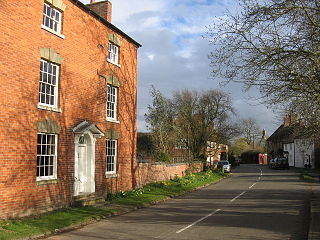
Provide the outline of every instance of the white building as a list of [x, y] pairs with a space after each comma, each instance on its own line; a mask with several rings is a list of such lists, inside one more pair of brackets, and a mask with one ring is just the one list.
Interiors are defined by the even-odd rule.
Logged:
[[284, 155], [287, 157], [289, 164], [289, 166], [295, 166], [295, 151], [294, 142], [290, 143], [287, 143], [283, 144]]
[[299, 167], [301, 168], [305, 167], [305, 164], [311, 164], [311, 168], [314, 168], [315, 166], [315, 151], [314, 140], [310, 139], [295, 139], [294, 142], [294, 149], [295, 163], [295, 167]]

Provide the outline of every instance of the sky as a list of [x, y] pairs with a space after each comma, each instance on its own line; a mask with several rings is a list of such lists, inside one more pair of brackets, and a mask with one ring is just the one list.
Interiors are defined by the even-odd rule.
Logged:
[[[226, 15], [227, 11], [234, 13], [239, 9], [238, 0], [137, 0], [133, 1], [125, 0], [111, 0], [113, 8], [112, 23], [130, 36], [142, 45], [138, 52], [138, 131], [147, 131], [144, 115], [147, 111], [147, 107], [153, 102], [150, 93], [152, 85], [169, 98], [174, 91], [186, 89], [195, 90], [220, 89], [230, 94], [233, 101], [233, 105], [237, 112], [236, 119], [252, 117], [256, 119], [261, 129], [266, 129], [269, 135], [281, 124], [281, 120], [270, 110], [256, 100], [257, 91], [243, 92], [239, 84], [233, 84], [222, 87], [217, 80], [210, 78], [210, 62], [207, 55], [214, 50], [214, 46], [210, 45], [206, 35], [208, 25]], [[86, 4], [90, 0], [81, 0]]]

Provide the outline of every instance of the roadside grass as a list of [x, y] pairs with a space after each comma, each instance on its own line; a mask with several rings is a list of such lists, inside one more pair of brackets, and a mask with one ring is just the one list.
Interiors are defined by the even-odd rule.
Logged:
[[12, 220], [0, 221], [0, 240], [23, 238], [29, 237], [35, 235], [43, 234], [53, 232], [58, 229], [75, 224], [79, 224], [79, 223], [97, 219], [104, 216], [111, 214], [117, 211], [117, 210], [92, 207], [81, 207], [77, 208], [72, 208], [62, 209], [48, 213], [37, 216], [30, 217], [24, 218], [17, 220]]
[[177, 177], [171, 180], [153, 183], [148, 184], [140, 188], [131, 191], [125, 192], [121, 192], [111, 195], [108, 200], [114, 204], [118, 204], [131, 205], [140, 207], [148, 204], [152, 204], [159, 201], [185, 193], [191, 190], [217, 181], [228, 175], [219, 171], [207, 171], [193, 174], [182, 177]]
[[116, 208], [116, 205], [129, 206], [134, 206], [139, 207], [158, 202], [174, 196], [180, 195], [199, 187], [200, 187], [217, 181], [228, 175], [217, 171], [209, 171], [205, 172], [197, 173], [181, 177], [176, 177], [171, 180], [153, 183], [149, 184], [137, 189], [131, 191], [112, 194], [109, 198], [111, 205], [107, 205], [103, 207], [75, 207], [63, 209], [36, 216], [28, 217], [16, 220], [0, 220], [0, 240], [26, 238], [33, 236], [52, 233], [60, 229], [77, 224], [85, 223], [94, 220], [120, 212], [122, 210]]
[[307, 170], [304, 169], [299, 171], [300, 173], [300, 178], [305, 181], [310, 182], [319, 182], [320, 179], [319, 178], [320, 173], [319, 172], [315, 174], [310, 172]]

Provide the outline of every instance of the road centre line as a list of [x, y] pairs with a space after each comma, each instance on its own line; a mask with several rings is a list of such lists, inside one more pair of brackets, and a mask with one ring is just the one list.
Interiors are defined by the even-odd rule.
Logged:
[[231, 202], [235, 201], [235, 200], [247, 192], [245, 191], [243, 192], [231, 200], [229, 201]]
[[218, 209], [213, 212], [201, 218], [189, 225], [181, 229], [176, 232], [178, 234], [184, 231], [200, 222], [213, 215], [222, 210], [220, 209]]
[[[189, 225], [177, 231], [176, 230], [176, 234], [178, 234], [186, 230], [202, 221], [215, 214], [222, 210], [223, 209], [218, 209], [213, 212], [201, 218]], [[260, 181], [263, 175], [262, 171], [259, 167], [258, 169], [260, 170], [260, 177], [259, 177], [257, 182], [251, 185], [249, 188], [250, 189], [257, 184], [258, 181]], [[243, 191], [243, 192], [239, 194], [239, 195], [234, 198], [229, 201], [232, 202], [233, 202], [240, 197], [246, 193], [246, 191]]]

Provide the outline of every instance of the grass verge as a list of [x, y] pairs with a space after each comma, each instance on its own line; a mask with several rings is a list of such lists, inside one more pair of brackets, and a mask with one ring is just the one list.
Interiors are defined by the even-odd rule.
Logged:
[[98, 219], [116, 212], [116, 210], [91, 207], [86, 207], [72, 208], [62, 209], [37, 216], [29, 217], [17, 220], [0, 221], [0, 239], [3, 240], [11, 239], [24, 238], [36, 235], [44, 234], [54, 232], [59, 229], [72, 225], [77, 224], [88, 221]]
[[320, 178], [319, 180], [319, 173], [317, 174], [310, 173], [309, 171], [305, 170], [301, 170], [300, 173], [300, 178], [305, 181], [310, 182], [319, 182]]
[[221, 179], [227, 175], [218, 171], [208, 171], [206, 172], [197, 173], [181, 177], [177, 177], [171, 180], [159, 182], [148, 184], [140, 188], [131, 191], [125, 192], [120, 192], [110, 196], [109, 201], [115, 204], [119, 204], [139, 206], [143, 206], [147, 204], [151, 204], [156, 202], [161, 201], [170, 197], [176, 196], [197, 188], [217, 181]]
[[37, 216], [29, 217], [17, 220], [0, 221], [0, 240], [26, 238], [38, 235], [52, 233], [59, 229], [78, 224], [84, 223], [117, 213], [122, 211], [120, 209], [116, 209], [115, 205], [131, 206], [135, 206], [139, 207], [158, 202], [171, 197], [179, 195], [205, 185], [216, 182], [226, 176], [224, 173], [208, 171], [185, 176], [181, 178], [177, 177], [171, 180], [149, 184], [135, 190], [117, 193], [110, 196], [109, 200], [111, 204], [101, 208], [91, 207], [67, 208]]

